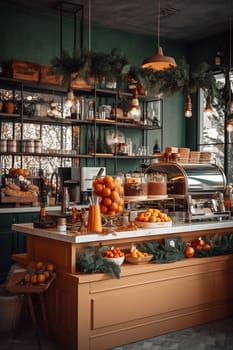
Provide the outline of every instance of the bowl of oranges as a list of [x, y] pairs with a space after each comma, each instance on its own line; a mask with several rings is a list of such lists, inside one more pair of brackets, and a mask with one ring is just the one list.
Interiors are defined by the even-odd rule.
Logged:
[[133, 246], [130, 251], [130, 253], [126, 254], [125, 257], [126, 262], [130, 263], [131, 264], [144, 264], [148, 263], [152, 260], [153, 256], [154, 255], [144, 252], [143, 252], [136, 248], [136, 246]]
[[93, 182], [93, 194], [100, 198], [99, 206], [100, 204], [100, 211], [103, 218], [106, 222], [104, 226], [106, 227], [110, 226], [114, 226], [112, 221], [121, 214], [124, 208], [124, 192], [123, 179], [121, 176], [117, 176], [105, 175], [107, 176], [99, 177], [95, 178]]
[[145, 211], [139, 212], [136, 217], [134, 223], [135, 221], [136, 226], [140, 227], [141, 228], [154, 228], [162, 226], [169, 227], [173, 224], [172, 223], [171, 217], [164, 213], [158, 209], [150, 208], [149, 208]]
[[125, 255], [124, 252], [121, 251], [120, 248], [116, 248], [112, 247], [111, 248], [104, 252], [104, 258], [115, 263], [119, 266], [122, 265], [125, 259]]

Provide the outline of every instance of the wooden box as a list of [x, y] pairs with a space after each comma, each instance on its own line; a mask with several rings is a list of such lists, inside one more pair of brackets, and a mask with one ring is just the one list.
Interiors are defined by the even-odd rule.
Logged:
[[75, 73], [71, 74], [70, 80], [70, 84], [72, 88], [89, 89], [91, 89], [94, 85], [94, 79], [90, 78], [90, 84], [87, 83], [84, 79], [76, 77], [76, 75], [78, 74]]
[[40, 65], [40, 82], [42, 83], [58, 85], [62, 85], [63, 81], [63, 75], [56, 75], [51, 72], [51, 68], [53, 68], [49, 65]]
[[8, 65], [7, 72], [7, 76], [16, 79], [26, 80], [31, 81], [38, 82], [39, 80], [40, 72], [39, 65], [33, 63], [21, 61], [13, 61]]

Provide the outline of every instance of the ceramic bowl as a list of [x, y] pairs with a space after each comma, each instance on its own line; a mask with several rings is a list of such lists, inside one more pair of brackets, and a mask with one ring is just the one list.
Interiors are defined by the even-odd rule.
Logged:
[[121, 256], [123, 257], [115, 258], [111, 258], [105, 257], [105, 259], [113, 262], [120, 266], [121, 265], [122, 265], [125, 259], [125, 256]]
[[129, 255], [127, 255], [125, 256], [126, 262], [133, 264], [144, 264], [148, 263], [152, 260], [153, 256], [153, 254], [149, 254], [146, 256], [139, 257], [135, 258], [137, 257], [133, 257]]

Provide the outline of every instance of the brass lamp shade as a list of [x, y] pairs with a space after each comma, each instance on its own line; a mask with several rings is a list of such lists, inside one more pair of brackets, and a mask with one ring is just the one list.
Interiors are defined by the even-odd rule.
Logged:
[[142, 68], [149, 68], [154, 70], [159, 71], [170, 68], [171, 67], [176, 67], [176, 63], [174, 59], [173, 58], [168, 56], [164, 56], [163, 53], [162, 47], [159, 47], [157, 50], [157, 54], [144, 60], [142, 64]]

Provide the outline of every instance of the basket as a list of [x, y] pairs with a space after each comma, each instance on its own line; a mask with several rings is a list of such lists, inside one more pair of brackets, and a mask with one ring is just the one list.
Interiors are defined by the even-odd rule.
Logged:
[[4, 286], [5, 285], [0, 285], [0, 311], [1, 309], [0, 316], [0, 334], [3, 333], [10, 333], [14, 332], [19, 321], [20, 316], [23, 303], [23, 296], [21, 295], [16, 295], [8, 293], [6, 293]]

